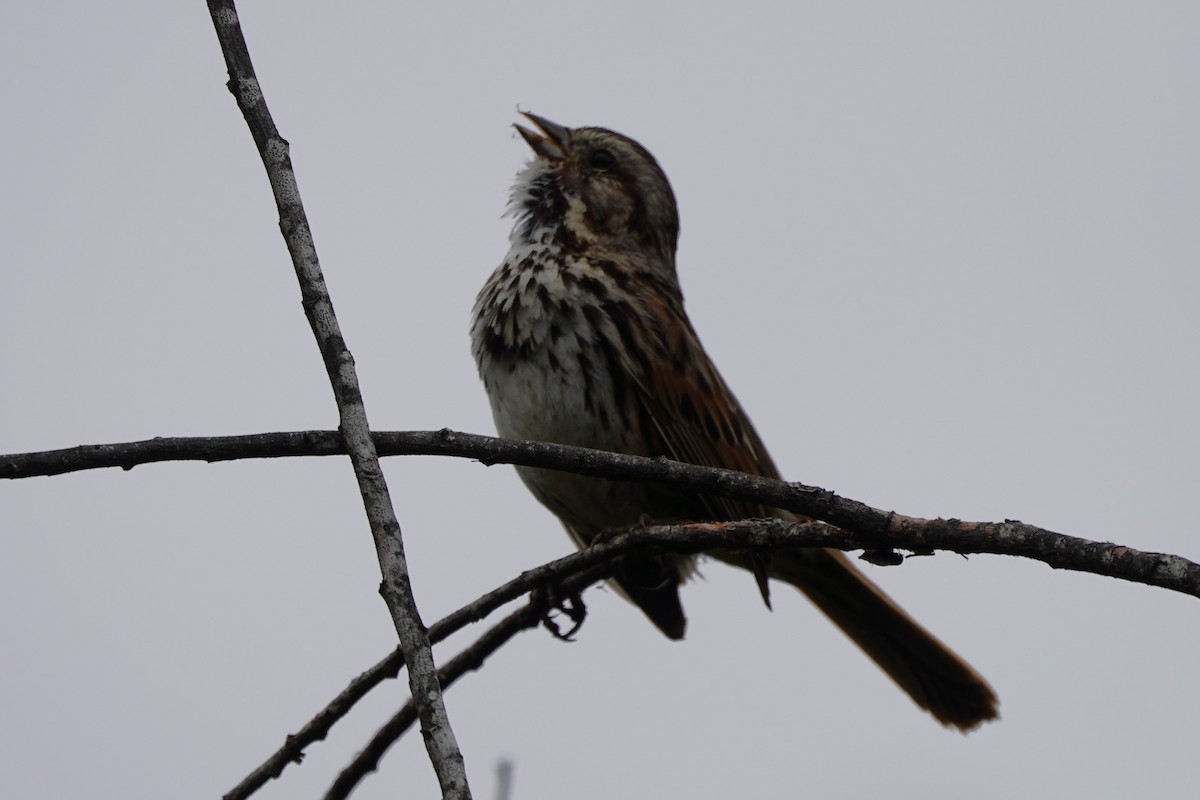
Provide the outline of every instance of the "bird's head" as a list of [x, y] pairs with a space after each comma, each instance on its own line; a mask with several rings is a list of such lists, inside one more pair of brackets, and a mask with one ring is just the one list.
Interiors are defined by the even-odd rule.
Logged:
[[640, 253], [660, 258], [673, 267], [679, 228], [677, 206], [669, 181], [652, 155], [636, 141], [607, 129], [595, 127], [567, 128], [530, 113], [523, 114], [537, 129], [514, 125], [536, 155], [519, 175], [512, 194], [511, 209], [517, 220], [513, 237], [532, 244], [547, 234], [568, 252]]

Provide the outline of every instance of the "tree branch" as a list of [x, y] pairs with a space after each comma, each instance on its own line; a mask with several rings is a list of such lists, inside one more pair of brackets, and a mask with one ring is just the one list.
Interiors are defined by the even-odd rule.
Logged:
[[[614, 541], [618, 549], [616, 557], [604, 550], [598, 562], [595, 553], [586, 555], [584, 550], [524, 572], [520, 576], [489, 592], [431, 626], [428, 633], [431, 644], [439, 643], [471, 623], [482, 620], [501, 606], [535, 589], [550, 585], [562, 585], [565, 591], [578, 591], [611, 575], [615, 560], [628, 544]], [[223, 800], [244, 800], [269, 780], [279, 777], [289, 763], [300, 763], [306, 746], [325, 738], [331, 728], [361, 699], [384, 680], [396, 678], [405, 662], [401, 649], [397, 649], [357, 677], [341, 692], [296, 733], [288, 736], [284, 745], [224, 796]]]
[[[438, 672], [443, 688], [447, 689], [466, 673], [480, 669], [489, 657], [518, 633], [536, 627], [550, 609], [545, 594], [531, 596], [529, 602], [484, 633], [481, 637], [444, 665]], [[378, 769], [379, 761], [389, 748], [410, 728], [417, 717], [411, 699], [375, 733], [370, 741], [341, 772], [325, 796], [325, 800], [344, 800], [365, 777]], [[546, 586], [557, 583], [557, 591], [566, 596], [579, 593], [592, 584], [611, 575], [616, 559], [611, 557], [604, 563], [568, 578], [548, 577], [540, 584]]]
[[[698, 491], [750, 501], [820, 519], [852, 533], [857, 544], [847, 546], [868, 548], [943, 549], [958, 552], [1024, 556], [1053, 566], [1147, 584], [1200, 597], [1200, 566], [1184, 558], [1068, 536], [1013, 520], [996, 523], [916, 518], [879, 510], [821, 488], [713, 468], [547, 443], [513, 441], [445, 430], [419, 432], [376, 432], [372, 434], [380, 455], [437, 455], [476, 459], [487, 465], [505, 463], [561, 470], [600, 477], [675, 483]], [[15, 479], [108, 467], [129, 469], [137, 465], [165, 461], [198, 460], [213, 462], [235, 459], [335, 455], [345, 452], [335, 431], [305, 431], [218, 437], [159, 438], [122, 444], [90, 445], [52, 451], [0, 456], [0, 478]], [[780, 523], [752, 523], [766, 528]]]
[[[481, 668], [485, 660], [519, 632], [536, 626], [546, 610], [538, 603], [532, 602], [511, 614], [484, 634], [475, 642], [440, 668], [437, 674], [443, 689], [447, 690], [466, 672]], [[378, 730], [368, 743], [339, 774], [325, 796], [325, 800], [345, 800], [365, 777], [378, 769], [379, 761], [386, 752], [416, 720], [417, 715], [411, 699]]]
[[230, 78], [228, 85], [247, 123], [264, 164], [280, 214], [280, 226], [299, 281], [304, 310], [318, 344], [337, 403], [341, 433], [356, 476], [375, 543], [383, 579], [380, 590], [392, 616], [409, 669], [410, 686], [421, 718], [426, 746], [445, 799], [467, 800], [471, 797], [462, 757], [444, 706], [429, 643], [412, 594], [400, 529], [374, 446], [352, 358], [340, 330], [320, 266], [290, 158], [288, 143], [281, 137], [269, 113], [264, 94], [255, 74], [233, 0], [209, 0], [209, 8]]
[[[600, 538], [587, 548], [527, 571], [436, 623], [430, 630], [430, 640], [437, 643], [526, 592], [545, 587], [559, 587], [560, 595], [579, 591], [611, 574], [617, 560], [634, 553], [647, 555], [665, 552], [694, 554], [716, 549], [760, 550], [765, 551], [817, 546], [848, 550], [867, 548], [867, 542], [853, 533], [818, 522], [797, 523], [775, 518], [722, 523], [701, 523], [647, 527]], [[1140, 552], [1119, 546], [1060, 535], [1012, 522], [985, 524], [903, 518], [890, 541], [893, 546], [922, 553], [942, 549], [963, 553], [987, 553], [1020, 556], [1037, 560], [1057, 568], [1071, 569], [1150, 584], [1200, 596], [1200, 566], [1177, 556]], [[289, 762], [299, 762], [307, 745], [324, 738], [331, 727], [363, 696], [386, 678], [395, 678], [404, 661], [397, 650], [357, 678], [262, 765], [226, 796], [224, 800], [243, 800], [271, 778], [278, 777]], [[400, 714], [377, 734], [360, 758], [366, 764], [346, 769], [361, 775], [374, 770], [380, 755], [408, 725], [398, 726]]]

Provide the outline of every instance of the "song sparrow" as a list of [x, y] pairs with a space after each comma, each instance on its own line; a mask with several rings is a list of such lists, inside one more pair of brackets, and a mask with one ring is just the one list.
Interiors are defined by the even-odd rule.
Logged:
[[[705, 353], [686, 314], [674, 264], [679, 224], [672, 187], [652, 155], [634, 140], [600, 127], [567, 128], [532, 114], [524, 114], [538, 129], [515, 126], [536, 155], [518, 176], [510, 201], [515, 220], [509, 253], [484, 286], [473, 309], [472, 349], [502, 437], [547, 441], [728, 468], [775, 478], [779, 475], [749, 419]], [[966, 730], [997, 716], [995, 695], [981, 676], [913, 620], [836, 551], [808, 548], [775, 555], [764, 564], [744, 554], [725, 552], [713, 555], [797, 586], [919, 704], [944, 724]], [[789, 515], [778, 510], [659, 485], [599, 479], [546, 470], [518, 468], [521, 477], [537, 499], [558, 516], [577, 545], [586, 546], [599, 532], [644, 520], [701, 521]], [[694, 568], [691, 557], [626, 558], [614, 581], [668, 638], [682, 639], [686, 624], [677, 589]]]

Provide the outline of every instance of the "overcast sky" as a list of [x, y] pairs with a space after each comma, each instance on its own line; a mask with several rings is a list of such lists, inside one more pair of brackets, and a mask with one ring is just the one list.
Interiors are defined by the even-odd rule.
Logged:
[[[787, 476], [904, 514], [986, 520], [1013, 518], [1081, 536], [1200, 558], [1194, 519], [1200, 472], [1199, 378], [1200, 10], [1180, 3], [1029, 2], [777, 4], [242, 2], [240, 15], [270, 107], [291, 150], [319, 253], [376, 429], [495, 430], [468, 349], [469, 313], [477, 290], [507, 250], [506, 192], [529, 152], [511, 128], [518, 105], [566, 125], [601, 124], [635, 137], [656, 155], [675, 186], [683, 219], [679, 269], [693, 323]], [[714, 564], [686, 591], [688, 641], [670, 643], [611, 591], [588, 592], [589, 618], [575, 645], [527, 632], [447, 696], [477, 798], [491, 798], [496, 761], [514, 759], [514, 800], [758, 796], [820, 798], [1118, 798], [1178, 795], [1194, 784], [1200, 687], [1200, 607], [1193, 598], [1013, 559], [940, 555], [869, 573], [993, 682], [1004, 720], [963, 738], [920, 712], [798, 594], [780, 586], [769, 614], [746, 576]], [[232, 97], [207, 9], [194, 2], [14, 3], [0, 14], [1, 453], [170, 436], [336, 427], [336, 410], [306, 321], [262, 167]], [[347, 461], [332, 459], [160, 465], [4, 483], [0, 495], [0, 792], [4, 797], [215, 797], [228, 790], [347, 683], [394, 646], [371, 541]], [[510, 468], [449, 459], [393, 458], [386, 462], [422, 611], [429, 622], [571, 546], [554, 519], [528, 496]], [[259, 797], [316, 797], [402, 699], [405, 683], [391, 681]], [[437, 786], [418, 736], [400, 742], [355, 797], [433, 797]]]

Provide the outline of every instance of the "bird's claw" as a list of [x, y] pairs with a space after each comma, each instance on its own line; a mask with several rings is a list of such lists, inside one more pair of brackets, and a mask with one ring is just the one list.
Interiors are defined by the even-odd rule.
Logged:
[[[541, 623], [554, 637], [562, 641], [574, 641], [574, 636], [581, 627], [586, 617], [587, 609], [579, 593], [573, 593], [564, 597], [559, 594], [556, 586], [547, 586], [534, 590], [533, 601], [541, 604], [545, 610], [542, 618]], [[565, 615], [572, 623], [571, 627], [564, 633], [553, 617], [555, 611]]]

